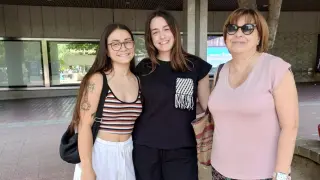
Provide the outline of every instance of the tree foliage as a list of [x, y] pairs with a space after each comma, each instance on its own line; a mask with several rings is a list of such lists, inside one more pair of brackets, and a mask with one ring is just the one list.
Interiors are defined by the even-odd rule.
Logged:
[[[276, 38], [277, 30], [279, 22], [280, 12], [281, 12], [282, 0], [268, 0], [269, 4], [268, 9], [269, 7], [268, 17], [267, 21], [269, 28], [269, 48], [270, 50], [273, 46]], [[257, 5], [256, 0], [238, 0], [238, 4], [240, 8], [245, 8], [243, 7], [257, 9]]]

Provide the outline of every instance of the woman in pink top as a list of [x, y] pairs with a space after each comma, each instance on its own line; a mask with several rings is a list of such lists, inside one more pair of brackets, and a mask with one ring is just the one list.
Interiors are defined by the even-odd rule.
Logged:
[[264, 179], [285, 180], [289, 179], [290, 167], [293, 155], [298, 126], [298, 107], [297, 92], [293, 75], [290, 69], [290, 65], [280, 58], [267, 53], [269, 32], [267, 24], [263, 16], [256, 11], [251, 9], [236, 9], [228, 18], [223, 29], [224, 39], [227, 46], [233, 58], [223, 66], [220, 72], [218, 81], [209, 98], [208, 106], [215, 123], [215, 129], [213, 137], [213, 145], [211, 161], [213, 169], [213, 180], [239, 179], [244, 180], [259, 180]]

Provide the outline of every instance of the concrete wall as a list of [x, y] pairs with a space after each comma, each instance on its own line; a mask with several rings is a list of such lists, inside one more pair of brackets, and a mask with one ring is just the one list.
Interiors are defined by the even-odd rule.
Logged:
[[[147, 11], [124, 9], [119, 9], [111, 10], [113, 9], [89, 8], [56, 7], [23, 6], [9, 5], [0, 5], [0, 36], [5, 37], [23, 37], [46, 38], [99, 38], [105, 26], [106, 25], [113, 22], [113, 17], [115, 22], [125, 23], [129, 28], [135, 31], [144, 31], [144, 25], [147, 15], [151, 11]], [[182, 17], [180, 12], [172, 12], [180, 23], [182, 23]]]
[[[51, 38], [99, 38], [102, 31], [105, 25], [113, 21], [123, 23], [127, 25], [134, 31], [144, 31], [144, 25], [147, 15], [150, 11], [143, 10], [117, 9], [108, 9], [78, 8], [62, 7], [44, 7], [28, 6], [0, 5], [0, 37], [18, 37]], [[317, 36], [320, 32], [320, 12], [282, 12], [281, 14], [276, 43], [270, 52], [281, 57], [292, 64], [295, 76], [297, 82], [305, 82], [320, 81], [320, 75], [307, 75], [307, 69], [315, 67], [316, 60]], [[208, 12], [208, 32], [221, 32], [223, 23], [230, 12]], [[180, 25], [182, 31], [184, 31], [183, 20], [183, 11], [172, 11]]]

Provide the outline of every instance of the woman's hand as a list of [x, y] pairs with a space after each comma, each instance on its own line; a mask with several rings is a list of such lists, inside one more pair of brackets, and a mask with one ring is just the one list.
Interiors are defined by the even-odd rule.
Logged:
[[86, 168], [88, 169], [83, 169], [81, 173], [81, 180], [96, 180], [96, 175], [93, 169], [91, 168]]

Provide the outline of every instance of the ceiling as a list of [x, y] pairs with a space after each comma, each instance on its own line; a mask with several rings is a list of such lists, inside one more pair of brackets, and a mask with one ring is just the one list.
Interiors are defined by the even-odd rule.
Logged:
[[[0, 0], [0, 4], [15, 5], [20, 5], [43, 6], [52, 6], [75, 7], [105, 8], [124, 9], [143, 9], [152, 10], [161, 7], [167, 10], [174, 10], [181, 11], [183, 7], [183, 0]], [[320, 0], [283, 0], [282, 11], [320, 11]], [[208, 0], [209, 2], [208, 7], [209, 11], [231, 11], [237, 8], [237, 0]], [[268, 0], [257, 0], [257, 6], [260, 11], [267, 11]]]

